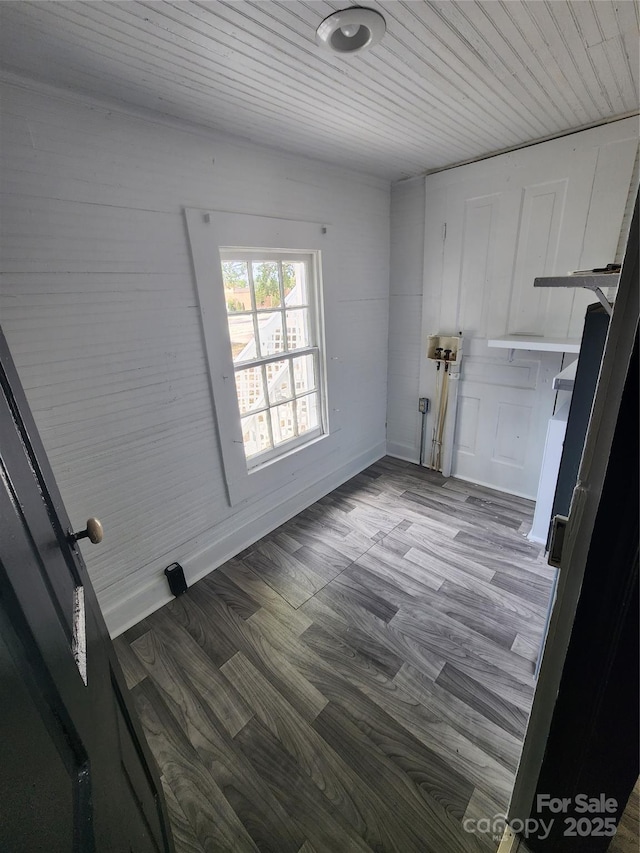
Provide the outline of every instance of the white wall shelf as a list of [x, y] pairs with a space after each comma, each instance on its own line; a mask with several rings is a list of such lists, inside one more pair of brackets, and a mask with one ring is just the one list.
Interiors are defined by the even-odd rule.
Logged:
[[579, 353], [580, 347], [580, 338], [570, 338], [566, 339], [560, 338], [530, 335], [509, 335], [504, 337], [488, 340], [486, 344], [490, 347], [505, 348], [510, 350], [521, 349], [536, 351], [558, 352]]
[[577, 360], [570, 364], [554, 377], [552, 386], [554, 390], [559, 390], [572, 391], [574, 386], [577, 366]]
[[572, 273], [562, 276], [538, 277], [534, 278], [534, 287], [581, 287], [594, 291], [598, 289], [613, 287], [617, 287], [620, 276], [620, 271], [615, 271], [604, 273], [589, 272], [588, 271]]

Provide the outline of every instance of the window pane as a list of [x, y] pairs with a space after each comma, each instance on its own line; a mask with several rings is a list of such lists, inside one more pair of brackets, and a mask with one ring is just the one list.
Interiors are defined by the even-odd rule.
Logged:
[[268, 412], [260, 412], [260, 413], [248, 416], [241, 419], [244, 448], [247, 459], [263, 451], [270, 449], [272, 445], [270, 440], [267, 420], [268, 416]]
[[247, 263], [243, 261], [224, 261], [222, 264], [222, 271], [225, 295], [225, 300], [228, 313], [239, 311], [252, 311], [249, 281], [247, 267]]
[[237, 371], [235, 375], [238, 400], [241, 416], [253, 410], [261, 408], [265, 408], [266, 404], [263, 385], [262, 368], [259, 366]]
[[233, 361], [238, 362], [256, 358], [256, 351], [254, 333], [254, 328], [252, 315], [247, 315], [229, 314], [227, 318], [230, 336]]
[[286, 306], [308, 304], [308, 293], [307, 289], [306, 264], [301, 262], [283, 262], [282, 266], [283, 274], [283, 281]]
[[291, 387], [289, 364], [288, 360], [283, 360], [265, 365], [266, 370], [269, 401], [271, 405], [291, 399], [293, 395]]
[[284, 342], [281, 312], [258, 314], [261, 356], [265, 356], [272, 355], [284, 351]]
[[314, 390], [316, 386], [315, 365], [315, 357], [309, 353], [308, 355], [300, 356], [293, 359], [294, 379], [296, 396], [306, 392]]
[[293, 406], [294, 402], [289, 402], [271, 409], [272, 425], [274, 445], [277, 445], [295, 436], [295, 427]]
[[320, 422], [319, 420], [318, 397], [317, 392], [296, 400], [298, 425], [298, 433], [302, 434], [307, 431], [317, 428]]
[[253, 280], [256, 302], [256, 307], [259, 309], [279, 307], [281, 303], [280, 300], [280, 289], [278, 269], [278, 263], [271, 261], [252, 262], [252, 268]]
[[308, 309], [298, 309], [296, 310], [290, 310], [286, 312], [288, 349], [292, 350], [309, 346]]

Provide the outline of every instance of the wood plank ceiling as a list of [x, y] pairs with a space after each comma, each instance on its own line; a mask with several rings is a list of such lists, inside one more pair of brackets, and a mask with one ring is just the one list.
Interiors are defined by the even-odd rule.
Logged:
[[324, 53], [314, 42], [315, 28], [326, 15], [350, 5], [349, 0], [263, 0], [148, 2], [6, 0], [0, 4], [0, 55], [3, 68], [74, 90], [124, 102], [295, 153], [299, 153], [394, 180], [430, 171], [638, 110], [639, 0], [502, 0], [433, 2], [390, 0], [365, 3], [385, 15], [388, 30], [382, 42], [367, 53], [350, 57]]

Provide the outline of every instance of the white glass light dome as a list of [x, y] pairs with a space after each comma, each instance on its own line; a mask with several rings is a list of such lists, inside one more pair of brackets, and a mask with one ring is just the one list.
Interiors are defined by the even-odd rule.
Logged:
[[335, 13], [323, 20], [316, 32], [316, 43], [328, 50], [339, 53], [352, 53], [361, 52], [368, 49], [380, 41], [386, 30], [386, 22], [382, 15], [371, 9], [359, 7], [353, 7]]

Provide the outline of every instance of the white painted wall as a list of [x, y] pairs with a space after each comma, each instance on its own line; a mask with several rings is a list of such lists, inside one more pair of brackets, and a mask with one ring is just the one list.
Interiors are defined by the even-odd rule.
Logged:
[[388, 399], [387, 422], [388, 454], [414, 462], [419, 462], [421, 416], [418, 412], [418, 393], [422, 331], [422, 315], [425, 213], [425, 183], [422, 177], [394, 184], [391, 191], [391, 250], [389, 304]]
[[[604, 264], [615, 258], [637, 147], [637, 119], [628, 119], [433, 175], [426, 178], [426, 200], [421, 341], [403, 338], [404, 326], [415, 322], [414, 305], [397, 303], [390, 332], [390, 353], [402, 348], [407, 370], [393, 382], [405, 385], [405, 405], [395, 409], [388, 435], [390, 453], [417, 460], [419, 435], [415, 429], [415, 401], [419, 395], [434, 398], [436, 372], [424, 356], [428, 334], [463, 334], [465, 338], [452, 474], [509, 492], [535, 497], [548, 419], [554, 411], [555, 396], [550, 381], [561, 368], [561, 355], [520, 349], [510, 361], [508, 350], [489, 349], [486, 340], [514, 333], [538, 336], [580, 337], [585, 307], [594, 298], [583, 292], [533, 290], [535, 275], [565, 274], [570, 270]], [[398, 237], [413, 219], [414, 211], [410, 199], [401, 197], [392, 212], [402, 221], [393, 223], [391, 254], [395, 259], [401, 246]], [[432, 430], [432, 414], [427, 422], [427, 438]], [[415, 385], [416, 365], [420, 376]]]
[[[134, 114], [12, 78], [3, 87], [2, 157], [3, 229], [0, 318], [72, 521], [79, 529], [90, 514], [101, 518], [106, 531], [102, 546], [81, 546], [111, 631], [117, 633], [169, 599], [163, 568], [175, 560], [182, 563], [191, 582], [373, 461], [385, 452], [389, 255], [389, 188], [387, 182], [240, 142], [143, 114]], [[296, 470], [287, 486], [231, 509], [227, 503], [183, 212], [187, 206], [322, 222], [331, 228], [334, 273], [324, 279], [330, 430], [320, 463]]]

